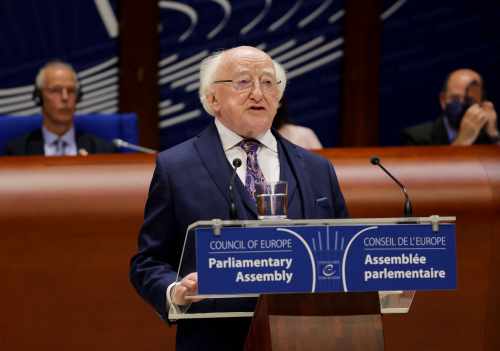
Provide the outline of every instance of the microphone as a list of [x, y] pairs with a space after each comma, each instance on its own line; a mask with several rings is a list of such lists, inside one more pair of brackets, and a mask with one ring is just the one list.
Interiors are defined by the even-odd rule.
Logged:
[[115, 140], [114, 138], [112, 142], [116, 147], [121, 148], [125, 148], [139, 152], [152, 154], [157, 153], [157, 150], [152, 149], [145, 147], [133, 144], [121, 139], [117, 138]]
[[235, 178], [237, 174], [237, 170], [242, 164], [242, 163], [241, 159], [237, 158], [236, 158], [232, 160], [233, 172], [231, 178], [229, 187], [230, 207], [230, 220], [234, 220], [238, 219], [238, 216], [235, 202], [234, 193], [234, 188]]
[[370, 162], [374, 165], [379, 166], [391, 179], [399, 186], [405, 197], [404, 210], [404, 216], [407, 217], [412, 217], [412, 205], [406, 189], [404, 185], [400, 182], [381, 164], [380, 161], [379, 157], [375, 156], [371, 157]]

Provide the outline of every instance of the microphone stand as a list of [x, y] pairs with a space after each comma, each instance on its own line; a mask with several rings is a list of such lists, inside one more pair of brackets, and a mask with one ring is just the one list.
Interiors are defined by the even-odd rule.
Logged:
[[125, 148], [136, 151], [144, 153], [154, 154], [157, 153], [157, 150], [152, 149], [145, 147], [133, 144], [121, 139], [116, 138], [112, 141], [115, 146], [119, 148]]
[[399, 181], [380, 163], [380, 159], [375, 156], [370, 159], [370, 162], [374, 165], [376, 165], [382, 169], [400, 188], [402, 192], [405, 197], [404, 210], [404, 216], [407, 217], [411, 217], [413, 216], [412, 211], [412, 205], [408, 194], [406, 189], [404, 185]]
[[233, 168], [233, 172], [231, 178], [229, 187], [230, 207], [230, 220], [234, 220], [238, 219], [238, 215], [235, 202], [234, 189], [235, 178], [237, 174], [237, 170], [242, 164], [242, 163], [241, 159], [237, 158], [235, 158], [232, 162]]

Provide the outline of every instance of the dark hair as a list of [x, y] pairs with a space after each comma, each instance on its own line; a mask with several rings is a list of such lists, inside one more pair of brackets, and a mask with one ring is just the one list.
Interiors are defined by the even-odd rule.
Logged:
[[285, 96], [284, 95], [280, 101], [280, 105], [277, 111], [273, 121], [272, 127], [277, 130], [279, 129], [285, 124], [289, 122], [287, 101]]

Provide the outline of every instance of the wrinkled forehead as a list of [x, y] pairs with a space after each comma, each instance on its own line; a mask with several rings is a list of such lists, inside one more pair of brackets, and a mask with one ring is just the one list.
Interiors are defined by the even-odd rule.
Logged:
[[266, 54], [257, 50], [236, 50], [224, 53], [223, 60], [217, 75], [233, 76], [235, 75], [248, 74], [258, 76], [266, 74], [267, 75], [275, 76], [275, 72], [273, 63], [270, 57]]
[[75, 85], [77, 80], [74, 72], [66, 67], [62, 66], [53, 66], [51, 67], [47, 67], [45, 73], [45, 85], [54, 84], [62, 84], [62, 83], [66, 84]]
[[482, 82], [481, 78], [477, 73], [470, 71], [465, 71], [461, 70], [454, 73], [450, 76], [447, 86], [448, 93], [454, 94], [464, 94], [466, 89], [472, 83], [482, 89]]

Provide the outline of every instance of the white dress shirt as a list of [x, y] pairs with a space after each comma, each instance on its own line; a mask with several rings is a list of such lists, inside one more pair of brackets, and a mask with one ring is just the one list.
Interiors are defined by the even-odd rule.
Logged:
[[70, 155], [74, 156], [77, 155], [77, 149], [75, 133], [74, 127], [71, 127], [64, 135], [60, 136], [51, 132], [42, 125], [42, 132], [44, 143], [44, 152], [45, 156], [59, 156], [57, 147], [55, 142], [58, 140], [64, 142], [64, 155]]
[[[272, 131], [268, 130], [262, 135], [254, 139], [258, 140], [261, 144], [257, 152], [257, 160], [260, 168], [267, 182], [278, 181], [280, 176], [280, 169], [278, 153], [277, 140], [271, 132]], [[245, 184], [247, 155], [245, 151], [237, 144], [245, 139], [225, 126], [217, 119], [215, 119], [215, 124], [222, 143], [223, 149], [230, 164], [232, 165], [232, 161], [236, 158], [240, 158], [242, 162], [242, 166], [237, 169], [237, 173], [243, 184]]]

